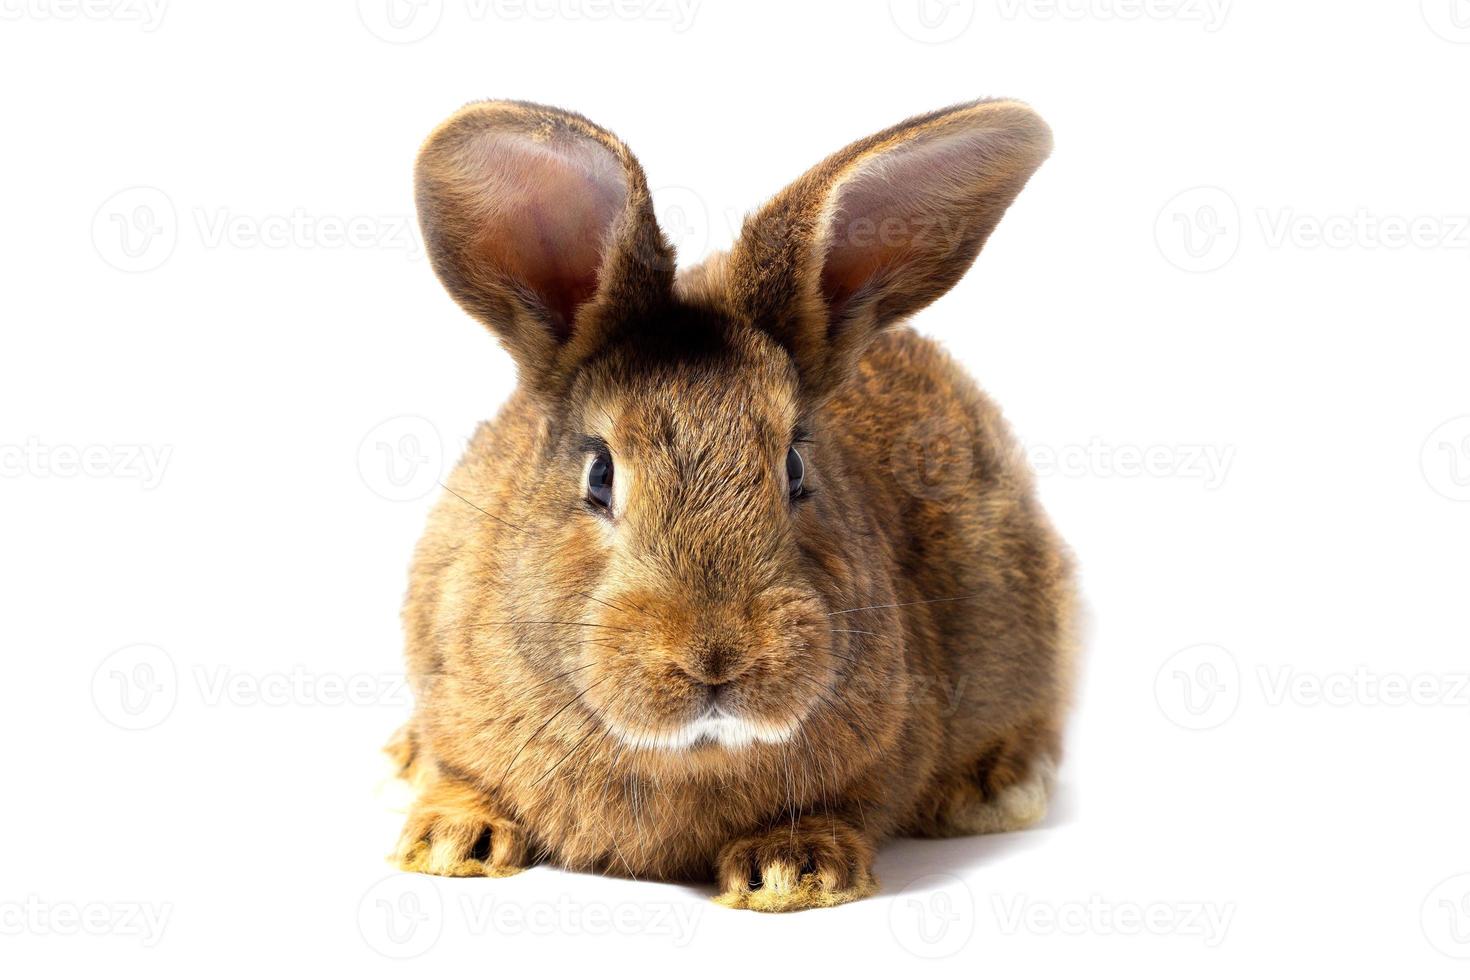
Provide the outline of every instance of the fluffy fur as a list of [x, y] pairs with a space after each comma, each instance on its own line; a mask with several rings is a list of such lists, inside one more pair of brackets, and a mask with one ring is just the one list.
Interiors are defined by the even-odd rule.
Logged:
[[[599, 873], [719, 882], [722, 904], [772, 911], [831, 905], [872, 894], [874, 848], [893, 834], [950, 835], [1018, 829], [1042, 818], [1066, 700], [1071, 599], [1069, 559], [1033, 498], [1031, 477], [998, 411], [948, 356], [900, 322], [955, 284], [1051, 145], [1046, 124], [1018, 102], [986, 100], [921, 116], [851, 145], [813, 168], [747, 221], [735, 248], [677, 276], [636, 159], [610, 134], [571, 112], [509, 101], [471, 104], [440, 126], [421, 150], [416, 172], [420, 216], [435, 272], [465, 309], [489, 326], [515, 358], [522, 383], [495, 419], [481, 426], [434, 509], [414, 563], [404, 619], [417, 708], [389, 750], [418, 793], [395, 856], [401, 868], [451, 875], [503, 875], [540, 859]], [[610, 509], [586, 500], [588, 459], [605, 446], [616, 466]], [[784, 462], [795, 439], [810, 493], [791, 499]]]

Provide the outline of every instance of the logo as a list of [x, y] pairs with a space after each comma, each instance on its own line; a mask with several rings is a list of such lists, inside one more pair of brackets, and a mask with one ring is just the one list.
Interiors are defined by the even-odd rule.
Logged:
[[177, 214], [170, 197], [157, 187], [135, 186], [118, 192], [104, 202], [93, 216], [92, 238], [99, 255], [110, 265], [123, 272], [145, 272], [158, 268], [172, 255], [178, 236]]
[[1441, 38], [1454, 43], [1470, 43], [1470, 0], [1421, 0], [1421, 12], [1427, 24]]
[[358, 927], [364, 941], [379, 954], [394, 959], [405, 959], [418, 956], [429, 950], [438, 940], [442, 932], [444, 915], [442, 898], [431, 877], [399, 872], [383, 879], [369, 889], [360, 901], [358, 911]]
[[972, 22], [975, 14], [975, 0], [889, 0], [890, 16], [900, 31], [913, 40], [923, 43], [937, 44], [953, 40], [965, 32]]
[[1155, 227], [1156, 243], [1162, 255], [1176, 267], [1189, 272], [1208, 272], [1220, 269], [1235, 257], [1241, 238], [1241, 221], [1238, 206], [1230, 194], [1217, 187], [1197, 187], [1180, 193], [1168, 202], [1158, 215]]
[[413, 43], [425, 38], [437, 28], [443, 13], [443, 0], [358, 0], [357, 4], [359, 19], [371, 34], [388, 43], [401, 44]]
[[703, 255], [709, 244], [711, 225], [708, 209], [700, 196], [689, 187], [671, 186], [658, 189], [652, 192], [655, 213], [658, 224], [673, 247], [676, 255], [696, 260]]
[[1183, 728], [1194, 730], [1205, 730], [1217, 727], [1230, 719], [1238, 707], [1241, 695], [1241, 678], [1238, 664], [1232, 654], [1224, 648], [1214, 644], [1201, 644], [1176, 651], [1162, 666], [1155, 678], [1155, 697], [1160, 708], [1168, 719]]
[[889, 923], [891, 931], [901, 946], [913, 955], [928, 959], [944, 958], [956, 953], [968, 943], [975, 930], [976, 917], [974, 897], [967, 885], [959, 878], [948, 874], [931, 874], [915, 879], [889, 901]]
[[1441, 423], [1426, 440], [1421, 451], [1421, 470], [1430, 487], [1446, 498], [1457, 501], [1470, 501], [1470, 416], [1463, 416]]
[[1440, 953], [1456, 959], [1470, 959], [1470, 873], [1450, 877], [1439, 884], [1426, 897], [1421, 908], [1421, 925], [1428, 941]]
[[146, 644], [137, 644], [114, 651], [103, 660], [94, 673], [92, 681], [92, 695], [95, 706], [103, 718], [120, 728], [127, 730], [143, 730], [154, 727], [164, 721], [172, 711], [178, 699], [178, 681], [177, 670], [171, 657], [159, 647]]
[[383, 421], [365, 436], [358, 449], [359, 473], [365, 485], [380, 496], [395, 503], [419, 499], [432, 490], [439, 480], [443, 469], [443, 445], [437, 429], [429, 420], [416, 416], [401, 416]]
[[975, 465], [972, 447], [974, 438], [967, 427], [954, 420], [936, 417], [916, 422], [897, 435], [890, 453], [890, 469], [895, 480], [903, 489], [916, 498], [936, 502], [960, 500], [969, 488]]

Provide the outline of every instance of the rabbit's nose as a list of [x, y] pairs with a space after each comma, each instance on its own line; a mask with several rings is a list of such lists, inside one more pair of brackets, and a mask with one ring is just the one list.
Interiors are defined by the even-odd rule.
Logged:
[[733, 678], [738, 671], [737, 664], [738, 658], [735, 652], [729, 646], [722, 644], [707, 644], [696, 649], [683, 666], [683, 671], [696, 681], [711, 689], [710, 694]]
[[721, 683], [722, 684], [701, 684], [706, 712], [713, 712], [721, 704], [721, 695], [728, 690], [730, 685]]

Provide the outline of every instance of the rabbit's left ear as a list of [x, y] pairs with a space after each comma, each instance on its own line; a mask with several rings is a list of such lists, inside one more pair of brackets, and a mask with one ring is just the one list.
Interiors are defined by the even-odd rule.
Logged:
[[919, 116], [849, 146], [814, 167], [749, 219], [730, 255], [727, 281], [735, 306], [789, 350], [809, 391], [823, 395], [845, 377], [878, 329], [919, 310], [949, 290], [967, 270], [1009, 205], [1052, 149], [1050, 129], [1027, 105], [1012, 101], [982, 101]]
[[610, 331], [652, 315], [671, 294], [675, 259], [657, 224], [643, 173], [632, 153], [614, 135], [575, 113], [525, 102], [489, 101], [467, 105], [438, 128], [422, 147], [415, 167], [417, 207], [429, 257], [438, 276], [456, 301], [497, 335], [516, 361], [523, 383], [538, 393], [555, 395], [577, 365], [608, 340]]

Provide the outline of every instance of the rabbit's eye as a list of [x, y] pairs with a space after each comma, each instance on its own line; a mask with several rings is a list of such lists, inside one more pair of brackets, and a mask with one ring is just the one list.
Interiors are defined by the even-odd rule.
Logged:
[[804, 479], [805, 467], [803, 458], [794, 446], [789, 448], [786, 460], [786, 472], [788, 480], [788, 489], [790, 497], [794, 500], [804, 495]]
[[610, 454], [602, 450], [594, 456], [587, 472], [587, 493], [589, 501], [604, 509], [611, 506], [614, 470]]

